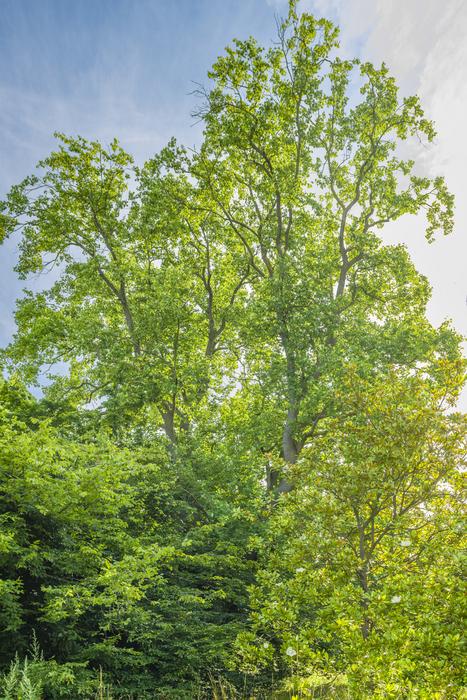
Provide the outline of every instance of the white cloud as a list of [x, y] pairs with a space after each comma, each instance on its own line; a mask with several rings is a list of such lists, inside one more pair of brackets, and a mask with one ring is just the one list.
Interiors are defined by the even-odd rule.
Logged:
[[[431, 246], [423, 237], [423, 222], [421, 218], [404, 219], [386, 228], [385, 236], [388, 241], [406, 243], [418, 269], [427, 276], [433, 287], [433, 294], [427, 311], [430, 319], [435, 325], [450, 317], [461, 334], [467, 335], [467, 206], [465, 168], [467, 160], [467, 140], [463, 136], [467, 112], [467, 82], [465, 78], [465, 67], [467, 63], [467, 4], [462, 0], [398, 0], [304, 0], [300, 7], [331, 18], [340, 25], [342, 45], [346, 54], [355, 55], [378, 64], [385, 61], [405, 94], [419, 94], [427, 116], [435, 121], [438, 134], [436, 141], [430, 148], [416, 146], [414, 155], [418, 163], [429, 175], [443, 174], [456, 198], [455, 231], [450, 237], [437, 239]], [[467, 390], [460, 405], [467, 408]]]

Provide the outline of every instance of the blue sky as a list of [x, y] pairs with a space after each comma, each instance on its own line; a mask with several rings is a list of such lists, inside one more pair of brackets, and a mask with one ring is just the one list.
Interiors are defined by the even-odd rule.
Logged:
[[204, 81], [209, 66], [233, 36], [244, 36], [252, 33], [262, 41], [268, 41], [274, 36], [274, 9], [264, 0], [76, 0], [0, 0], [0, 57], [2, 68], [0, 82], [2, 102], [0, 149], [3, 163], [0, 185], [2, 190], [23, 173], [24, 164], [32, 165], [36, 156], [42, 155], [51, 145], [51, 132], [56, 129], [109, 139], [116, 135], [139, 156], [146, 156], [161, 145], [173, 133], [189, 140], [197, 140], [196, 130], [191, 128], [190, 112], [193, 107], [193, 81]]
[[[52, 149], [54, 130], [109, 142], [115, 135], [139, 162], [152, 155], [173, 135], [188, 146], [199, 141], [201, 128], [190, 115], [197, 103], [192, 94], [196, 82], [205, 82], [208, 68], [233, 37], [243, 38], [252, 34], [262, 43], [270, 43], [275, 34], [275, 14], [287, 12], [286, 0], [0, 0], [0, 199], [11, 185], [33, 171], [36, 162]], [[343, 51], [379, 63], [385, 59], [404, 92], [419, 92], [427, 112], [437, 122], [439, 138], [430, 151], [415, 147], [413, 154], [427, 174], [444, 173], [457, 198], [455, 235], [428, 246], [423, 236], [423, 222], [416, 219], [398, 222], [385, 232], [389, 242], [406, 242], [418, 268], [429, 277], [434, 290], [428, 313], [435, 325], [450, 316], [458, 329], [467, 334], [467, 200], [465, 190], [466, 140], [462, 137], [467, 111], [467, 82], [464, 75], [467, 62], [467, 2], [461, 0], [302, 0], [301, 7], [332, 19], [340, 25]], [[17, 241], [13, 240], [0, 247], [0, 346], [6, 343], [14, 330], [13, 307], [24, 283], [18, 282], [13, 271]]]

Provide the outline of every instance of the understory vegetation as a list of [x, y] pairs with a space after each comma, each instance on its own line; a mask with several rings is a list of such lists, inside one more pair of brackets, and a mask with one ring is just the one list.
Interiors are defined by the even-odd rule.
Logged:
[[0, 636], [1, 697], [6, 700], [226, 698], [458, 699], [466, 696], [463, 660], [463, 475], [465, 467], [465, 418], [456, 408], [465, 373], [459, 336], [447, 321], [436, 329], [425, 317], [431, 286], [415, 269], [405, 246], [389, 244], [380, 231], [386, 224], [414, 214], [429, 242], [453, 229], [453, 199], [441, 176], [426, 177], [406, 155], [411, 141], [431, 142], [436, 134], [415, 96], [402, 97], [386, 67], [339, 58], [337, 30], [329, 21], [298, 13], [293, 1], [272, 47], [262, 48], [252, 39], [234, 42], [210, 69], [208, 88], [199, 90], [197, 116], [205, 122], [202, 144], [194, 151], [172, 141], [141, 167], [114, 141], [109, 146], [57, 133], [57, 149], [39, 163], [38, 172], [12, 188], [0, 209], [1, 238], [16, 236], [19, 243], [18, 275], [33, 282], [16, 304], [16, 335], [1, 357], [5, 375], [0, 385]]

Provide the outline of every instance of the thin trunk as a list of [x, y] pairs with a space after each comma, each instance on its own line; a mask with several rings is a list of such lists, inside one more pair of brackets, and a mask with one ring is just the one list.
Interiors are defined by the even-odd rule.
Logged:
[[368, 615], [368, 605], [369, 607], [368, 592], [369, 586], [368, 581], [369, 565], [367, 553], [367, 549], [365, 545], [365, 532], [363, 523], [358, 515], [358, 511], [355, 511], [355, 513], [359, 535], [359, 556], [361, 561], [361, 565], [358, 571], [358, 576], [363, 595], [361, 602], [361, 606], [363, 610], [363, 618], [360, 629], [361, 629], [362, 638], [367, 639], [370, 633], [371, 625], [371, 621]]
[[297, 403], [294, 399], [289, 405], [288, 409], [282, 437], [282, 453], [284, 460], [290, 464], [295, 464], [299, 454], [299, 448], [296, 441], [293, 436], [296, 423], [298, 416], [298, 408]]
[[361, 602], [361, 606], [363, 609], [363, 619], [360, 627], [363, 638], [366, 639], [369, 637], [371, 626], [371, 622], [367, 612], [369, 604], [368, 597], [368, 564], [366, 561], [361, 568], [358, 573], [361, 587], [362, 587], [364, 594]]
[[168, 449], [171, 457], [174, 458], [176, 449], [177, 439], [175, 428], [174, 421], [175, 410], [173, 406], [168, 406], [166, 411], [162, 415], [164, 430], [166, 435], [168, 439]]

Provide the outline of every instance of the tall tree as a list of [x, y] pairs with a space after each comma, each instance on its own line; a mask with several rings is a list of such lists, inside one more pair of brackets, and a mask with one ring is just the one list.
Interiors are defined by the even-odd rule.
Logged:
[[22, 229], [21, 252], [17, 269], [21, 277], [53, 269], [55, 280], [47, 291], [27, 295], [19, 302], [17, 314], [18, 332], [9, 354], [29, 380], [34, 380], [41, 369], [67, 363], [66, 377], [57, 376], [51, 395], [72, 397], [80, 404], [99, 399], [111, 424], [117, 429], [128, 412], [154, 411], [149, 423], [164, 430], [172, 454], [181, 430], [188, 431], [194, 407], [204, 400], [212, 373], [211, 367], [232, 309], [247, 276], [235, 259], [235, 246], [227, 249], [222, 227], [214, 227], [208, 214], [198, 213], [196, 186], [189, 181], [189, 163], [184, 151], [172, 144], [142, 169], [134, 168], [131, 157], [114, 142], [107, 149], [95, 142], [59, 135], [60, 148], [39, 164], [42, 174], [28, 178], [10, 192], [4, 220], [7, 230]]
[[[269, 401], [276, 400], [281, 426], [281, 453], [287, 463], [293, 464], [322, 419], [335, 409], [336, 373], [343, 360], [351, 355], [373, 369], [386, 358], [410, 364], [421, 358], [434, 339], [423, 317], [429, 292], [426, 281], [416, 273], [404, 247], [384, 245], [378, 232], [385, 223], [425, 210], [427, 219], [426, 235], [430, 241], [438, 228], [447, 234], [452, 228], [453, 201], [441, 177], [433, 180], [414, 174], [414, 163], [401, 157], [399, 145], [411, 136], [433, 140], [434, 126], [425, 119], [417, 97], [401, 98], [387, 68], [336, 58], [337, 30], [329, 22], [298, 13], [292, 1], [288, 18], [279, 25], [279, 43], [265, 50], [252, 39], [236, 42], [215, 64], [209, 75], [215, 86], [204, 94], [205, 139], [194, 164], [194, 172], [215, 205], [212, 210], [221, 225], [229, 227], [240, 243], [250, 268], [252, 290], [242, 349], [255, 381], [262, 385]], [[395, 335], [407, 334], [406, 346], [392, 342]], [[279, 477], [274, 470], [272, 484]]]

